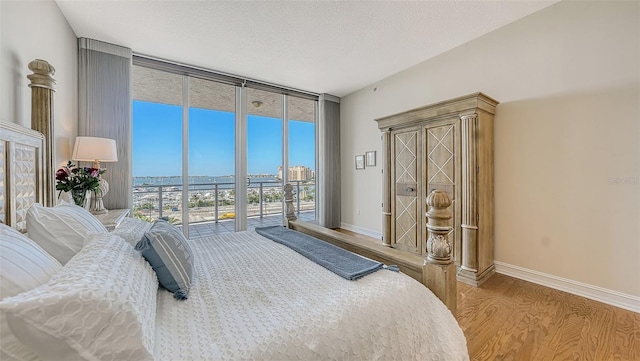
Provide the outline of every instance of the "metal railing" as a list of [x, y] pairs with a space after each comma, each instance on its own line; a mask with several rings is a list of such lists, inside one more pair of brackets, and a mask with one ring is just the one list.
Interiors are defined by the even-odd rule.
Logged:
[[[222, 219], [235, 218], [235, 191], [233, 182], [217, 182], [215, 183], [205, 183], [189, 184], [189, 223], [195, 223], [207, 221], [217, 222]], [[181, 224], [182, 190], [183, 186], [179, 184], [173, 184], [151, 185], [146, 184], [133, 186], [134, 216], [151, 219], [165, 216], [165, 208], [169, 210], [176, 224]], [[266, 215], [282, 213], [283, 196], [282, 181], [249, 181], [247, 188], [247, 199], [250, 205], [258, 205], [258, 210], [248, 210], [248, 216], [258, 216], [262, 218]], [[296, 210], [298, 214], [303, 210], [315, 209], [315, 181], [289, 181], [294, 185], [296, 192]], [[200, 214], [208, 214], [213, 213], [213, 219], [191, 220], [192, 209], [197, 209]]]

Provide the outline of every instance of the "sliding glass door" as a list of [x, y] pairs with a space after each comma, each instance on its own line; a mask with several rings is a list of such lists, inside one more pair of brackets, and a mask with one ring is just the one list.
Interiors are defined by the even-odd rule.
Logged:
[[297, 196], [296, 208], [298, 217], [308, 221], [315, 220], [316, 216], [316, 127], [315, 117], [317, 102], [312, 100], [292, 97], [287, 97], [287, 127], [286, 131], [288, 143], [287, 151], [288, 171], [287, 182], [291, 183]]
[[141, 67], [134, 67], [133, 78], [135, 85], [133, 89], [132, 119], [133, 195], [133, 213], [135, 217], [150, 221], [162, 216], [168, 216], [173, 223], [182, 224], [183, 220], [182, 215], [182, 155], [183, 143], [182, 139], [183, 117], [183, 78], [179, 75]]
[[260, 217], [281, 215], [283, 202], [282, 189], [282, 179], [278, 175], [278, 169], [282, 166], [283, 158], [283, 95], [254, 89], [246, 89], [247, 127], [247, 217]]
[[195, 236], [204, 235], [212, 232], [235, 231], [235, 189], [237, 180], [235, 168], [236, 149], [236, 86], [195, 78], [189, 78], [188, 147], [188, 204], [189, 224], [208, 222], [215, 223], [209, 232], [200, 229], [192, 229]]

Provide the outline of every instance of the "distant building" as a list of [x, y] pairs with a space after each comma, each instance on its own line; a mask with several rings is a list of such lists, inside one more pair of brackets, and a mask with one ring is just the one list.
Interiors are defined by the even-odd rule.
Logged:
[[[288, 181], [303, 181], [313, 179], [315, 178], [315, 172], [308, 167], [304, 166], [291, 166], [288, 170]], [[277, 173], [277, 178], [282, 180], [283, 176], [283, 167], [279, 165]]]

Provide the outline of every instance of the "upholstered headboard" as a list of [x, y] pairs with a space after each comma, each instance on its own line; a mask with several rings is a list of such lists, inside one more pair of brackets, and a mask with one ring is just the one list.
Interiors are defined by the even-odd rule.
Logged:
[[0, 179], [0, 221], [22, 232], [26, 232], [26, 212], [33, 203], [42, 201], [43, 195], [43, 160], [44, 136], [38, 132], [15, 124], [0, 120]]

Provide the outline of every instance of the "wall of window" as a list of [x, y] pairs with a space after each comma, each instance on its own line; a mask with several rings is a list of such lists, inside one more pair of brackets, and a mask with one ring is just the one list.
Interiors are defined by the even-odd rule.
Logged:
[[182, 225], [185, 234], [201, 232], [187, 225], [210, 224], [212, 229], [220, 232], [252, 229], [252, 220], [283, 216], [282, 182], [292, 182], [298, 194], [297, 210], [307, 219], [315, 219], [316, 139], [317, 100], [307, 94], [303, 97], [288, 94], [280, 88], [270, 89], [264, 85], [250, 87], [251, 82], [206, 78], [200, 72], [190, 74], [182, 69], [174, 69], [165, 64], [138, 64], [134, 61], [133, 72], [133, 188], [134, 214], [140, 218], [151, 220], [164, 215], [176, 224]]

